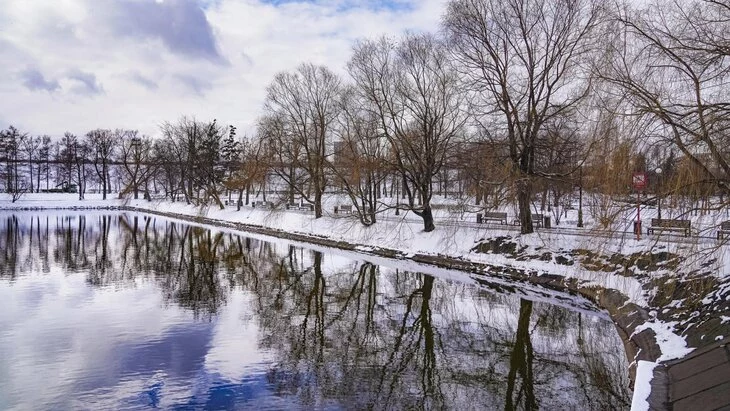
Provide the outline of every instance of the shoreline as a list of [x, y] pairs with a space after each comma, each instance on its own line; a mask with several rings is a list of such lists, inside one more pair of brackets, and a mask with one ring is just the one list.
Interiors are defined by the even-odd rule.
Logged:
[[[383, 258], [414, 262], [444, 269], [459, 271], [465, 275], [486, 280], [490, 278], [517, 284], [533, 286], [547, 290], [581, 297], [607, 312], [624, 344], [624, 349], [629, 367], [631, 381], [638, 385], [636, 370], [640, 360], [655, 363], [652, 385], [661, 384], [668, 389], [668, 381], [660, 376], [668, 360], [684, 357], [690, 350], [683, 355], [666, 358], [671, 353], [663, 352], [659, 336], [653, 327], [647, 325], [657, 318], [651, 306], [642, 306], [640, 301], [627, 295], [620, 289], [602, 285], [571, 275], [551, 274], [543, 267], [529, 268], [529, 258], [522, 266], [487, 262], [482, 254], [457, 255], [439, 252], [414, 252], [405, 247], [376, 246], [371, 244], [349, 241], [335, 235], [327, 236], [318, 234], [315, 229], [305, 232], [300, 229], [288, 230], [279, 228], [268, 219], [279, 222], [287, 212], [255, 210], [245, 206], [240, 212], [233, 211], [235, 218], [226, 218], [226, 214], [231, 215], [231, 210], [206, 209], [182, 204], [113, 199], [102, 201], [87, 200], [86, 205], [71, 204], [41, 205], [16, 203], [9, 206], [0, 205], [1, 211], [87, 210], [119, 210], [154, 215], [205, 225], [314, 245]], [[653, 386], [646, 401], [654, 406], [665, 403], [668, 390]], [[311, 216], [299, 215], [301, 220], [313, 220]], [[640, 384], [649, 384], [648, 380]]]

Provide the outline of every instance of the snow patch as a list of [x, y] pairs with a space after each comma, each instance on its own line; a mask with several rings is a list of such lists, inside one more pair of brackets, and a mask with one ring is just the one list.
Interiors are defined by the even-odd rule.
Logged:
[[656, 341], [662, 353], [658, 360], [660, 362], [684, 357], [695, 349], [689, 348], [684, 338], [674, 333], [673, 330], [677, 322], [662, 322], [657, 320], [647, 322], [637, 327], [631, 337], [647, 329], [653, 330], [656, 335]]
[[639, 361], [637, 365], [635, 385], [634, 386], [631, 411], [646, 411], [650, 410], [650, 406], [648, 400], [651, 390], [651, 382], [653, 378], [653, 371], [659, 364], [647, 361]]

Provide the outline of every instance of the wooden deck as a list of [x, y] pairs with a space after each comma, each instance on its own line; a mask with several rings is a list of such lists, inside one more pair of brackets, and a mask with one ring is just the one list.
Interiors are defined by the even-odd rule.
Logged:
[[730, 410], [730, 337], [697, 351], [682, 359], [666, 363], [664, 367], [657, 367], [652, 382], [652, 392], [649, 402], [652, 409], [661, 409], [677, 411]]

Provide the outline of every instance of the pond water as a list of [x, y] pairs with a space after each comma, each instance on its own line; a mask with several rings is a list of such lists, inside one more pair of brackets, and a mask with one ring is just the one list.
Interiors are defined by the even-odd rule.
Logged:
[[511, 286], [499, 291], [485, 282], [408, 271], [398, 262], [374, 264], [364, 256], [296, 247], [280, 240], [265, 241], [158, 217], [108, 212], [46, 214], [0, 213], [0, 409], [324, 409], [502, 409], [627, 409], [630, 401], [627, 361], [615, 328], [605, 314], [532, 300]]

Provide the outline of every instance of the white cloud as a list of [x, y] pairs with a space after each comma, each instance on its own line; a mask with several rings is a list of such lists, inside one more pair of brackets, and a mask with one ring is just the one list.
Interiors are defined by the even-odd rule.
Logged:
[[133, 0], [125, 1], [67, 0], [47, 1], [4, 0], [0, 12], [0, 59], [5, 62], [0, 68], [0, 111], [3, 123], [12, 123], [27, 132], [59, 136], [65, 131], [81, 134], [94, 128], [133, 128], [155, 136], [160, 123], [186, 114], [235, 124], [242, 132], [251, 131], [261, 109], [266, 87], [277, 71], [294, 69], [302, 61], [324, 64], [342, 75], [353, 40], [364, 37], [376, 37], [384, 34], [397, 35], [405, 30], [436, 30], [447, 0], [337, 0], [264, 2], [260, 0]]

